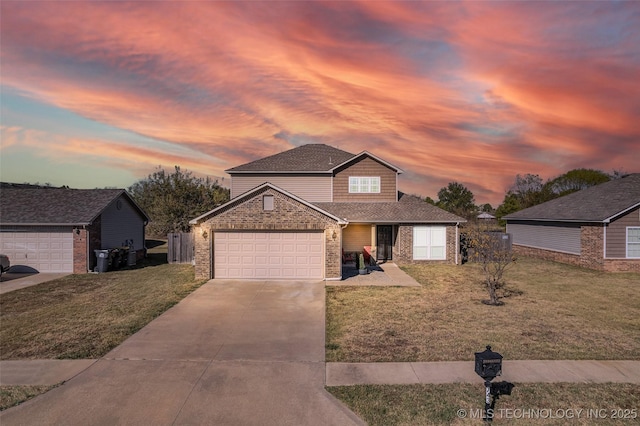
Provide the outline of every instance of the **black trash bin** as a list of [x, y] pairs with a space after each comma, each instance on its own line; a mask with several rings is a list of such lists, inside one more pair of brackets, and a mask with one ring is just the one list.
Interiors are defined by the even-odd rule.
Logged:
[[94, 250], [97, 260], [97, 265], [95, 269], [96, 272], [107, 272], [109, 268], [109, 250]]

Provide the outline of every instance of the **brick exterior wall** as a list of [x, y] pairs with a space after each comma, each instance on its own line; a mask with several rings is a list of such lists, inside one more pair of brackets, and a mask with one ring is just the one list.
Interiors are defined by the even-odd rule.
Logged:
[[620, 259], [610, 260], [608, 259], [604, 261], [604, 270], [607, 272], [631, 272], [640, 273], [640, 259]]
[[97, 263], [94, 252], [95, 249], [101, 249], [101, 217], [98, 217], [92, 224], [85, 229], [81, 229], [73, 230], [73, 274], [83, 274], [93, 270]]
[[89, 269], [89, 260], [87, 257], [88, 242], [87, 241], [87, 229], [77, 229], [72, 231], [73, 235], [73, 274], [80, 274], [87, 273]]
[[600, 270], [604, 270], [604, 245], [603, 241], [604, 233], [603, 225], [581, 225], [581, 243], [580, 266], [589, 269]]
[[[413, 260], [413, 226], [426, 226], [423, 224], [398, 225], [396, 232], [396, 238], [393, 249], [393, 260], [397, 263], [455, 263], [457, 246], [456, 225], [446, 225], [446, 260]], [[460, 260], [458, 256], [458, 261]]]
[[577, 255], [559, 252], [523, 246], [514, 244], [513, 249], [514, 253], [519, 256], [532, 257], [545, 260], [569, 264], [576, 266], [580, 266], [580, 256]]
[[603, 225], [600, 224], [596, 225], [581, 225], [581, 255], [577, 255], [536, 248], [514, 245], [514, 252], [519, 255], [532, 257], [559, 262], [594, 270], [610, 272], [640, 272], [640, 259], [604, 259], [604, 241], [603, 237], [604, 231]]
[[[213, 255], [212, 244], [216, 231], [302, 231], [316, 231], [323, 230], [325, 237], [325, 279], [341, 279], [341, 227], [336, 221], [305, 205], [281, 193], [270, 188], [265, 188], [249, 198], [239, 199], [193, 229], [195, 245], [195, 268], [196, 278], [205, 279], [213, 278], [212, 261]], [[274, 195], [274, 209], [268, 212], [263, 209], [263, 195]], [[206, 238], [201, 234], [206, 230]], [[336, 240], [332, 239], [335, 230]]]

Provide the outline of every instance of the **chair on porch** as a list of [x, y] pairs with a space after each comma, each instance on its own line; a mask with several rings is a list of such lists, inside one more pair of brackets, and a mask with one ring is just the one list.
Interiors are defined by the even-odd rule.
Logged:
[[355, 254], [353, 253], [345, 253], [344, 249], [342, 249], [342, 260], [343, 264], [351, 262], [355, 262]]
[[365, 264], [371, 265], [372, 253], [372, 246], [364, 246], [363, 254], [364, 256]]

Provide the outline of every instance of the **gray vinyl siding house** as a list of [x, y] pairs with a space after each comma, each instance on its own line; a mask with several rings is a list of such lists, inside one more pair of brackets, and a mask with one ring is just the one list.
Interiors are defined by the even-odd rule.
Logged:
[[581, 228], [580, 224], [574, 223], [546, 222], [542, 224], [534, 221], [511, 223], [507, 224], [507, 232], [511, 233], [514, 244], [522, 245], [576, 255], [580, 255], [581, 251]]
[[0, 207], [0, 252], [9, 256], [12, 264], [29, 267], [39, 272], [86, 273], [93, 270], [96, 265], [94, 250], [116, 248], [127, 246], [141, 258], [145, 251], [145, 227], [149, 220], [146, 214], [123, 189], [67, 189], [3, 183], [0, 189], [2, 200]]
[[514, 247], [519, 253], [603, 271], [640, 272], [640, 174], [632, 174], [625, 177], [582, 190], [506, 216], [507, 232], [512, 234]]

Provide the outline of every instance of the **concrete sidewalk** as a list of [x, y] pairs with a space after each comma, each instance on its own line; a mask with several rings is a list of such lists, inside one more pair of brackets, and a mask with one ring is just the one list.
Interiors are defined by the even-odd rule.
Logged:
[[[91, 424], [180, 425], [258, 425], [262, 426], [301, 425], [361, 425], [365, 424], [324, 388], [325, 282], [277, 282], [212, 280], [205, 284], [104, 356], [79, 373], [67, 372], [71, 377], [65, 383], [20, 405], [0, 412], [1, 426], [22, 425], [87, 425]], [[21, 365], [26, 378], [33, 383], [33, 368], [18, 363], [1, 365], [0, 376], [9, 376], [9, 369], [14, 369], [13, 383], [20, 382], [18, 369]], [[58, 382], [61, 376], [49, 379]], [[51, 371], [59, 367], [50, 364]]]
[[[482, 379], [475, 374], [473, 362], [467, 361], [448, 362], [378, 363], [326, 363], [326, 386], [343, 386], [363, 384], [481, 383]], [[497, 379], [523, 383], [547, 383], [560, 382], [583, 383], [633, 383], [640, 384], [640, 361], [617, 360], [613, 361], [579, 360], [505, 360], [503, 364], [503, 375]], [[25, 360], [23, 361], [0, 361], [0, 385], [52, 385], [67, 381], [97, 362], [99, 360]]]
[[16, 273], [8, 272], [3, 275], [0, 284], [0, 294], [4, 294], [13, 291], [32, 286], [63, 277], [71, 274], [68, 273]]
[[326, 281], [326, 286], [347, 286], [366, 287], [370, 286], [387, 287], [420, 287], [421, 285], [413, 278], [400, 269], [394, 262], [387, 262], [385, 263], [380, 263], [375, 266], [368, 267], [369, 273], [364, 275], [359, 275], [357, 270], [354, 265], [343, 266], [342, 271], [343, 279], [339, 281]]
[[[451, 362], [371, 363], [326, 363], [326, 386], [345, 386], [365, 384], [418, 384], [467, 383], [483, 383], [482, 379], [474, 372], [474, 361], [457, 361]], [[633, 383], [640, 384], [640, 361], [550, 360], [504, 360], [503, 365], [503, 375], [497, 379], [520, 383], [552, 383], [556, 382], [587, 383]]]
[[0, 361], [0, 385], [4, 386], [13, 385], [53, 385], [68, 381], [98, 361], [94, 359], [68, 360], [62, 360], [48, 359], [46, 360], [30, 360]]

